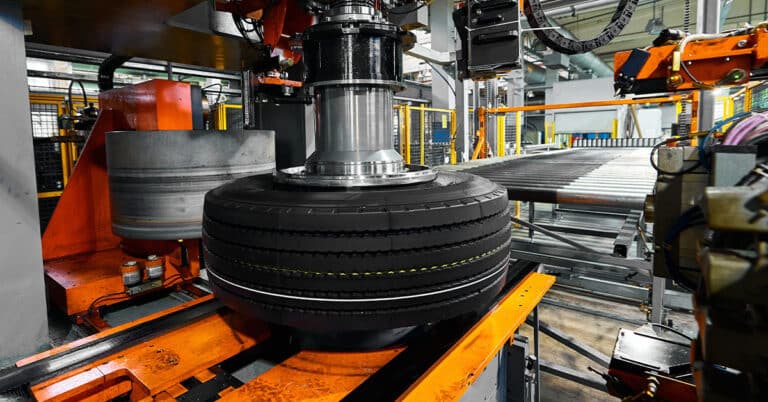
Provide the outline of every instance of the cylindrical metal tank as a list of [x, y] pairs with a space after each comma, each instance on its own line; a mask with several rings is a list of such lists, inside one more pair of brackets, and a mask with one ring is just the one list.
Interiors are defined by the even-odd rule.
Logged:
[[110, 191], [112, 227], [114, 233], [124, 238], [162, 240], [201, 238], [204, 196], [206, 192], [232, 180], [250, 175], [268, 173], [275, 168], [274, 131], [248, 130], [240, 132], [229, 132], [194, 130], [180, 131], [128, 131], [106, 133], [106, 152]]

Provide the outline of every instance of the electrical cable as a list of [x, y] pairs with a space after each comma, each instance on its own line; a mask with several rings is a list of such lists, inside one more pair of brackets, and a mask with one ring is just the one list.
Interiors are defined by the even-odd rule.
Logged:
[[89, 104], [87, 94], [84, 87], [82, 81], [78, 80], [71, 80], [68, 89], [68, 109], [69, 107], [68, 113], [73, 117], [75, 113], [73, 105], [72, 96], [72, 87], [74, 83], [78, 83], [82, 92], [84, 108], [88, 108]]
[[690, 137], [672, 137], [661, 142], [653, 146], [651, 150], [650, 157], [650, 163], [653, 168], [660, 174], [670, 175], [674, 176], [678, 176], [686, 174], [691, 172], [702, 166], [702, 160], [697, 161], [694, 165], [686, 169], [682, 169], [676, 172], [667, 171], [660, 168], [654, 159], [655, 155], [661, 147], [667, 144], [675, 142], [685, 141], [690, 139]]
[[103, 295], [98, 297], [92, 301], [87, 310], [87, 314], [92, 314], [97, 304], [98, 303], [105, 300], [119, 296], [123, 296], [128, 294], [127, 290], [126, 291], [118, 292]]
[[400, 11], [395, 11], [391, 10], [390, 9], [389, 14], [400, 15], [404, 15], [409, 14], [431, 4], [433, 0], [430, 0], [422, 2], [422, 4], [412, 9]]
[[[242, 2], [238, 1], [237, 4], [238, 10], [238, 14], [232, 14], [233, 21], [238, 31], [241, 35], [252, 48], [259, 50], [258, 46], [248, 34], [254, 31], [262, 43], [264, 42], [263, 33], [259, 31], [259, 27], [263, 28], [263, 16], [266, 12], [267, 8], [263, 9], [262, 20], [254, 22], [253, 20], [249, 21], [242, 17], [243, 13], [240, 7]], [[244, 23], [250, 24], [252, 28], [249, 30], [245, 28]]]
[[[129, 295], [127, 291], [122, 291], [103, 295], [93, 300], [93, 302], [88, 306], [87, 313], [89, 314], [93, 313], [96, 306], [99, 302], [119, 296]], [[173, 281], [180, 278], [182, 283], [186, 282], [190, 280], [189, 278], [185, 278], [182, 274], [178, 273], [169, 277], [164, 280], [161, 286], [166, 287], [172, 284], [177, 284]]]
[[707, 134], [702, 141], [700, 139], [698, 147], [700, 161], [706, 169], [710, 170], [709, 161], [706, 154], [706, 150], [714, 133], [722, 129], [722, 127], [730, 123], [734, 123], [725, 133], [725, 137], [727, 137], [731, 131], [743, 121], [751, 116], [752, 112], [743, 112], [718, 122], [707, 132]]
[[448, 79], [444, 76], [442, 71], [434, 66], [430, 61], [426, 61], [426, 62], [431, 68], [433, 72], [436, 72], [436, 76], [437, 75], [445, 81], [451, 91], [453, 92], [454, 96], [456, 95], [456, 91], [455, 90]]
[[215, 103], [217, 104], [220, 103], [222, 95], [223, 89], [223, 85], [220, 83], [213, 83], [202, 88], [201, 91], [203, 91], [207, 89], [212, 87], [217, 86], [219, 87], [218, 95]]
[[549, 47], [558, 52], [569, 55], [589, 52], [607, 44], [615, 38], [626, 26], [629, 22], [637, 7], [639, 0], [621, 0], [618, 5], [610, 21], [595, 38], [588, 40], [572, 39], [563, 35], [551, 26], [539, 1], [540, 0], [526, 0], [524, 6], [524, 13], [537, 38]]
[[672, 244], [684, 231], [697, 226], [705, 225], [706, 221], [702, 209], [698, 206], [694, 206], [679, 216], [677, 221], [668, 232], [661, 246], [661, 248], [664, 254], [665, 264], [673, 280], [679, 285], [692, 293], [698, 285], [694, 284], [680, 272], [680, 269], [672, 259], [671, 250], [672, 252]]
[[689, 336], [681, 331], [669, 326], [663, 324], [655, 323], [652, 322], [648, 324], [650, 324], [655, 327], [661, 328], [676, 334], [688, 340], [693, 341], [693, 338]]

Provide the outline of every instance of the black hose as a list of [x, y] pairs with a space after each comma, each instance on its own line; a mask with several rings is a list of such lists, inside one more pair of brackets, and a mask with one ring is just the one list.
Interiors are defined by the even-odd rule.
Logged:
[[692, 338], [686, 334], [672, 327], [665, 325], [651, 322], [650, 325], [651, 325], [655, 327], [661, 328], [676, 334], [688, 340], [693, 341], [693, 338]]
[[112, 89], [114, 86], [114, 76], [115, 70], [132, 58], [127, 56], [111, 55], [100, 64], [98, 72], [98, 84], [100, 92]]
[[650, 164], [658, 173], [667, 175], [678, 176], [686, 174], [691, 172], [702, 166], [702, 160], [697, 161], [694, 165], [686, 169], [682, 169], [679, 171], [672, 172], [670, 171], [666, 171], [660, 168], [654, 159], [655, 155], [662, 146], [673, 142], [677, 142], [687, 140], [687, 138], [679, 138], [675, 137], [663, 141], [657, 144], [651, 149], [650, 158]]
[[74, 82], [78, 83], [81, 89], [82, 94], [83, 98], [83, 103], [85, 108], [88, 108], [89, 104], [88, 98], [83, 83], [79, 80], [71, 80], [68, 89], [68, 112], [70, 115], [74, 115], [74, 110], [72, 98], [72, 89]]

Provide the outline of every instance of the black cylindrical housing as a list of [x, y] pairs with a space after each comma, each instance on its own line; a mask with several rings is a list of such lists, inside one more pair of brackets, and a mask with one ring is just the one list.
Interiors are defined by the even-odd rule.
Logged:
[[399, 86], [402, 79], [402, 39], [398, 28], [390, 24], [373, 22], [346, 21], [342, 22], [328, 22], [315, 25], [305, 31], [303, 45], [304, 57], [307, 73], [306, 83], [311, 86], [354, 84]]

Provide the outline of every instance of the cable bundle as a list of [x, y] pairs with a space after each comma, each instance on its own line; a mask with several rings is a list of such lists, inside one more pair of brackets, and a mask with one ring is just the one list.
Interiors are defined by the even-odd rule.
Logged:
[[760, 142], [768, 137], [768, 112], [755, 114], [745, 119], [732, 128], [725, 138], [723, 142], [724, 145], [751, 145]]

